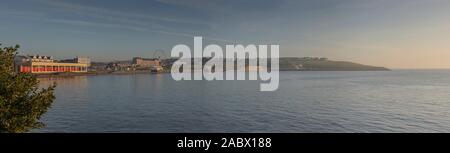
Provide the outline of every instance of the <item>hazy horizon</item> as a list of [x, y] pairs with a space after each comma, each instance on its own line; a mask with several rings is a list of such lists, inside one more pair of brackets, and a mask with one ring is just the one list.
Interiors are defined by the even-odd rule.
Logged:
[[21, 54], [36, 54], [53, 56], [59, 59], [81, 56], [89, 56], [94, 61], [128, 60], [136, 56], [151, 58], [154, 50], [163, 49], [168, 56], [172, 47], [178, 44], [186, 44], [192, 46], [194, 36], [204, 36], [204, 45], [215, 43], [219, 45], [232, 44], [280, 44], [280, 57], [324, 57], [338, 61], [349, 61], [368, 65], [379, 66], [395, 69], [439, 69], [450, 68], [450, 1], [446, 0], [318, 0], [311, 1], [301, 0], [249, 0], [245, 1], [205, 0], [135, 0], [129, 1], [109, 0], [4, 0], [0, 8], [0, 42], [5, 46], [21, 44]]

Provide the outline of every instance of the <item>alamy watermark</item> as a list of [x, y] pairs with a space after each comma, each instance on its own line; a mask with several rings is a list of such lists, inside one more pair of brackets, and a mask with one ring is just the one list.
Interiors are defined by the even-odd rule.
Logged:
[[[279, 45], [256, 45], [252, 44], [244, 46], [240, 44], [228, 45], [225, 46], [225, 53], [220, 45], [211, 44], [203, 48], [203, 37], [194, 37], [194, 44], [193, 57], [189, 46], [182, 44], [180, 44], [173, 47], [170, 56], [179, 59], [173, 63], [171, 70], [172, 78], [177, 81], [184, 80], [206, 80], [210, 81], [217, 80], [259, 80], [263, 81], [260, 86], [260, 91], [274, 91], [278, 89], [279, 83]], [[270, 57], [269, 54], [269, 48], [270, 50]]]

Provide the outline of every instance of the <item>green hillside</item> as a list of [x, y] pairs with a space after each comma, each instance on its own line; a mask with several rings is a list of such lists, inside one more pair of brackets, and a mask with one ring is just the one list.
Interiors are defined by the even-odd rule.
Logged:
[[341, 61], [332, 61], [325, 58], [308, 58], [310, 57], [302, 58], [287, 57], [285, 58], [280, 58], [280, 70], [289, 71], [386, 71], [390, 69], [388, 69], [383, 67], [369, 66], [351, 62]]

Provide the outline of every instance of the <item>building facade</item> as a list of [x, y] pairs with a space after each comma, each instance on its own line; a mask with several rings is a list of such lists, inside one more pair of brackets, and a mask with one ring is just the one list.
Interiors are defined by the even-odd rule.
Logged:
[[[42, 56], [36, 55], [38, 56], [16, 56], [15, 61], [15, 68], [16, 72], [22, 73], [45, 74], [55, 73], [68, 72], [80, 73], [87, 72], [90, 64], [90, 59], [76, 60], [80, 58], [74, 58], [71, 62], [71, 60], [55, 61], [52, 57], [48, 56]], [[78, 62], [78, 61], [82, 61], [83, 62]]]
[[133, 58], [132, 62], [133, 66], [138, 67], [159, 67], [160, 65], [160, 60], [158, 59], [147, 59], [139, 57], [134, 57], [136, 58]]

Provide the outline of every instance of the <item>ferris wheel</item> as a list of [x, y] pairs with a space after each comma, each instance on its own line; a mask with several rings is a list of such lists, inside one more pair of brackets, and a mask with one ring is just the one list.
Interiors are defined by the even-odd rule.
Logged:
[[167, 59], [167, 55], [165, 54], [164, 50], [160, 49], [158, 49], [154, 51], [153, 56], [154, 59]]

